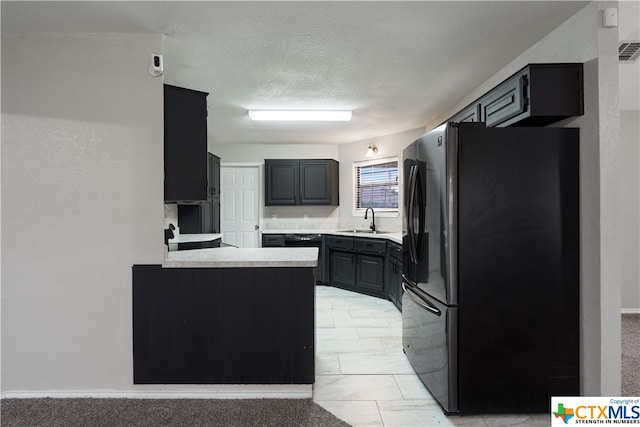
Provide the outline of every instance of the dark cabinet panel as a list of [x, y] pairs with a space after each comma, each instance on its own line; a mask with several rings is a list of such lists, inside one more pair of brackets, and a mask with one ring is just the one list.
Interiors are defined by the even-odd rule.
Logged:
[[360, 254], [356, 256], [357, 258], [356, 288], [380, 295], [380, 296], [384, 295], [384, 257]]
[[386, 241], [381, 239], [359, 238], [336, 236], [325, 236], [325, 244], [330, 255], [330, 262], [328, 275], [330, 284], [347, 289], [379, 297], [385, 297], [385, 256], [387, 251]]
[[351, 289], [355, 288], [355, 261], [356, 255], [352, 253], [337, 251], [331, 251], [330, 260], [330, 282], [333, 284]]
[[459, 113], [448, 121], [459, 122], [481, 122], [480, 115], [480, 111], [479, 104], [474, 104]]
[[376, 253], [382, 254], [386, 254], [387, 250], [387, 245], [386, 241], [377, 239], [365, 238], [353, 238], [353, 246], [354, 250], [361, 252]]
[[528, 103], [527, 98], [525, 98], [526, 92], [526, 84], [527, 80], [525, 75], [518, 75], [506, 81], [496, 88], [488, 95], [480, 100], [481, 116], [487, 127], [491, 127], [501, 123], [527, 111]]
[[294, 205], [298, 204], [298, 171], [299, 165], [297, 161], [277, 160], [265, 160], [265, 205]]
[[299, 188], [300, 192], [300, 205], [338, 205], [338, 181], [337, 162], [333, 161], [319, 160], [320, 161], [307, 160], [301, 161], [299, 166], [300, 180]]
[[189, 204], [178, 204], [178, 222], [181, 234], [205, 234], [213, 232], [212, 223], [212, 204], [208, 201]]
[[211, 153], [207, 153], [207, 158], [208, 187], [207, 195], [209, 199], [210, 198], [220, 197], [220, 158]]
[[330, 248], [334, 248], [351, 249], [353, 248], [353, 237], [347, 237], [327, 235], [325, 238], [325, 245]]
[[219, 234], [220, 234], [220, 199], [219, 197], [217, 198], [211, 199], [212, 205], [212, 233]]
[[164, 201], [206, 200], [207, 196], [207, 118], [206, 93], [164, 84]]
[[262, 247], [283, 247], [285, 246], [284, 235], [282, 234], [263, 234], [262, 237]]
[[164, 269], [157, 265], [138, 265], [133, 267], [133, 355], [135, 384], [310, 384], [314, 382], [314, 280], [312, 268], [292, 268]]
[[338, 184], [338, 163], [334, 160], [276, 160], [266, 159], [265, 164], [265, 205], [338, 205], [339, 201]]
[[456, 122], [480, 121], [485, 122], [487, 127], [526, 126], [545, 126], [566, 118], [584, 114], [583, 63], [557, 63], [555, 64], [530, 64], [520, 70], [448, 120]]
[[402, 259], [403, 255], [402, 250], [402, 246], [393, 242], [388, 242], [388, 249], [386, 261], [385, 282], [385, 288], [388, 299], [394, 303], [399, 310], [402, 310], [402, 296], [403, 292], [402, 287]]

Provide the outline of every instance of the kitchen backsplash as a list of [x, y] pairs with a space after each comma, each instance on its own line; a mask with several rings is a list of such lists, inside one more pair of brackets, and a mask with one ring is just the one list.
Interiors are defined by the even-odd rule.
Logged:
[[[263, 207], [263, 217], [261, 226], [263, 230], [271, 229], [296, 230], [335, 230], [358, 229], [368, 229], [371, 220], [353, 216], [341, 221], [338, 215], [339, 210], [334, 207], [321, 207], [317, 206], [307, 207], [297, 207], [288, 206], [284, 207]], [[171, 224], [178, 228], [173, 232], [179, 235], [179, 229], [177, 204], [164, 204], [165, 214], [165, 229]], [[395, 232], [400, 231], [397, 218], [376, 217], [376, 226], [377, 230]]]

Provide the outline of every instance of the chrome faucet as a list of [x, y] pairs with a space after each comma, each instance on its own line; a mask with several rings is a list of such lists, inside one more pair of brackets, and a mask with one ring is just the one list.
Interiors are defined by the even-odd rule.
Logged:
[[375, 232], [375, 215], [374, 211], [372, 207], [368, 207], [365, 211], [364, 219], [367, 219], [367, 214], [369, 210], [371, 210], [372, 216], [372, 220], [371, 224], [369, 228], [374, 232]]

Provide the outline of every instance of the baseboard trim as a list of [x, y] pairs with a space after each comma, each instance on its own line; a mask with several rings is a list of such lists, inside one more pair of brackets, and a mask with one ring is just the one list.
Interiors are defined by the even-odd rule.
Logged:
[[621, 311], [622, 314], [640, 314], [640, 308], [625, 308], [621, 309]]
[[312, 398], [312, 385], [221, 385], [214, 388], [209, 387], [201, 389], [196, 388], [178, 389], [168, 389], [160, 390], [156, 389], [132, 390], [42, 390], [8, 391], [2, 392], [0, 396], [4, 399], [51, 398], [102, 398], [125, 399], [308, 399]]

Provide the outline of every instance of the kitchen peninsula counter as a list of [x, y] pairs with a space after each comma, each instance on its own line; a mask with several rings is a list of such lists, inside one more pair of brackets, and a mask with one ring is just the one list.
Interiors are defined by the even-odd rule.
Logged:
[[318, 248], [248, 248], [220, 247], [222, 248], [201, 249], [173, 252], [167, 252], [165, 262], [161, 265], [165, 268], [247, 268], [270, 267], [318, 267]]
[[250, 248], [221, 247], [170, 252], [165, 252], [165, 261], [160, 265], [133, 265], [133, 379], [135, 384], [287, 384], [296, 385], [313, 384], [315, 379], [315, 272], [318, 262], [318, 248]]

